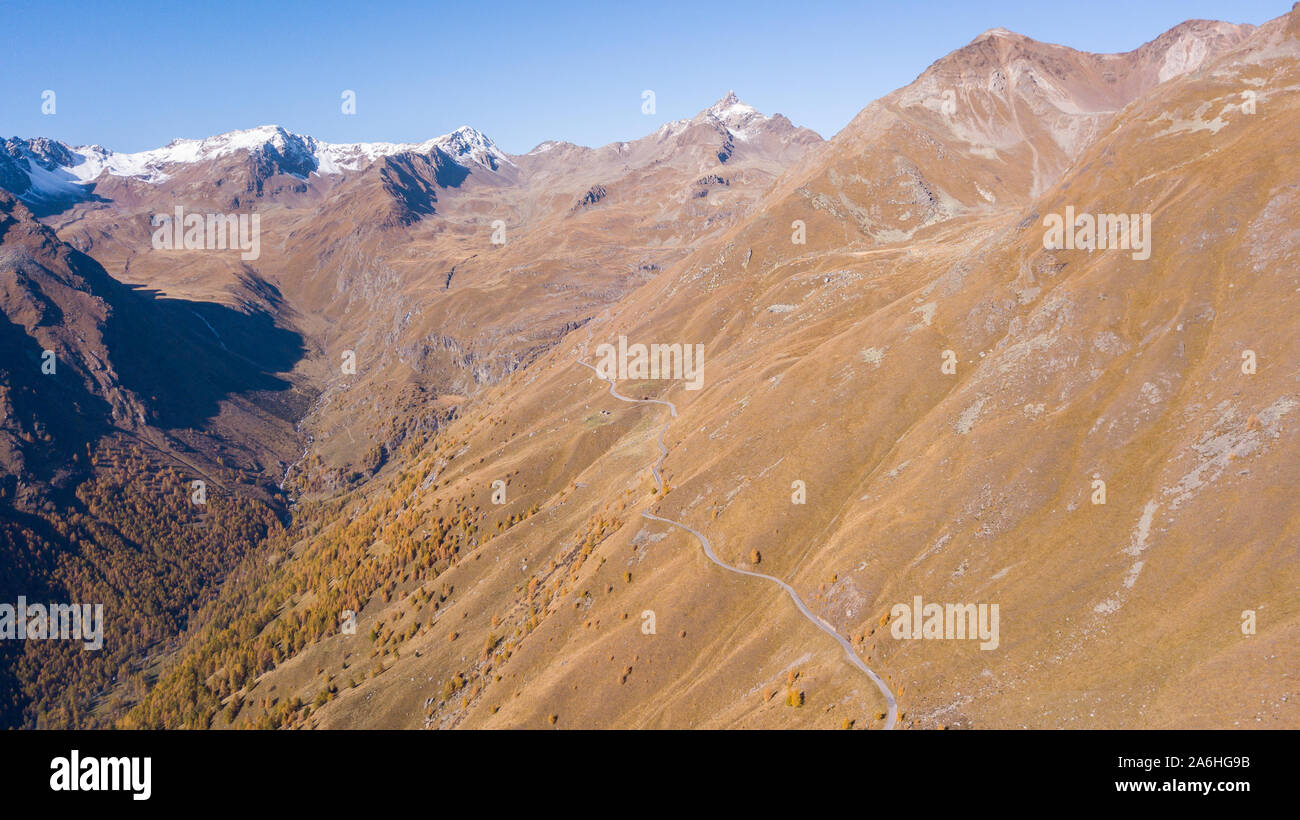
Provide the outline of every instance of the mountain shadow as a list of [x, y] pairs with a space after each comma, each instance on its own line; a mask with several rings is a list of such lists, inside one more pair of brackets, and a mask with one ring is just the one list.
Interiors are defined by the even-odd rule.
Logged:
[[[163, 428], [201, 427], [218, 413], [220, 402], [243, 393], [288, 391], [292, 383], [275, 374], [288, 373], [306, 352], [301, 334], [278, 325], [275, 315], [260, 307], [249, 307], [247, 312], [221, 304], [164, 297], [156, 290], [117, 282], [92, 258], [76, 251], [69, 258], [70, 266], [112, 307], [102, 332], [104, 344], [115, 366], [120, 384], [138, 395], [152, 416], [145, 421]], [[267, 283], [260, 282], [261, 287], [275, 289]]]
[[249, 269], [242, 275], [240, 306], [162, 297], [157, 291], [117, 282], [96, 260], [58, 239], [52, 230], [31, 218], [30, 211], [5, 193], [0, 193], [0, 375], [13, 415], [7, 422], [0, 418], [0, 452], [8, 464], [16, 459], [53, 468], [115, 428], [127, 429], [141, 423], [162, 428], [202, 428], [219, 412], [222, 401], [247, 394], [249, 401], [262, 401], [293, 386], [281, 374], [289, 372], [306, 352], [301, 335], [284, 326], [288, 309], [277, 290]]

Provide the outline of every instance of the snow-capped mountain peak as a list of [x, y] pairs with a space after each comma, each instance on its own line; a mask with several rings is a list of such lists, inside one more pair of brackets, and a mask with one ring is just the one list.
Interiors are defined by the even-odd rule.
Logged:
[[462, 126], [453, 132], [434, 139], [420, 146], [437, 147], [463, 166], [467, 160], [496, 171], [503, 164], [515, 165], [506, 154], [500, 150], [492, 140], [474, 128], [467, 126]]
[[79, 182], [91, 182], [105, 172], [113, 176], [132, 177], [149, 182], [163, 182], [172, 175], [163, 169], [170, 166], [191, 164], [213, 160], [242, 151], [253, 151], [269, 146], [282, 155], [314, 155], [317, 144], [313, 138], [297, 136], [277, 125], [267, 125], [249, 129], [233, 131], [202, 139], [176, 139], [159, 148], [134, 153], [115, 152], [97, 145], [81, 146], [71, 149], [74, 161], [64, 169]]
[[489, 137], [466, 125], [450, 133], [419, 143], [327, 143], [308, 136], [295, 134], [277, 125], [265, 125], [198, 139], [178, 138], [159, 148], [138, 152], [116, 152], [98, 145], [72, 147], [58, 141], [45, 138], [22, 139], [17, 137], [0, 142], [0, 185], [30, 202], [82, 199], [88, 192], [88, 184], [106, 174], [158, 184], [172, 177], [180, 167], [217, 160], [233, 154], [261, 152], [273, 154], [285, 172], [304, 177], [312, 175], [334, 175], [358, 170], [385, 156], [409, 152], [426, 154], [436, 149], [467, 169], [477, 166], [494, 171], [513, 162]]
[[729, 91], [726, 95], [707, 109], [706, 113], [722, 122], [730, 128], [741, 127], [756, 118], [767, 119], [756, 109], [740, 100], [734, 91]]
[[664, 123], [653, 135], [661, 141], [677, 136], [693, 124], [704, 122], [722, 126], [735, 137], [741, 140], [746, 140], [755, 135], [755, 130], [773, 119], [740, 100], [734, 91], [729, 91], [722, 98], [692, 118], [677, 120]]
[[560, 148], [569, 148], [576, 147], [574, 143], [560, 140], [545, 140], [528, 152], [529, 156], [545, 153]]

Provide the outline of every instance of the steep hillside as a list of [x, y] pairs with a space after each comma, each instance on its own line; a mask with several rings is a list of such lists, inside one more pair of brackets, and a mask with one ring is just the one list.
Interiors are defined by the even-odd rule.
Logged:
[[[315, 501], [364, 484], [398, 454], [423, 444], [469, 396], [509, 375], [553, 345], [584, 319], [737, 220], [782, 169], [821, 139], [779, 117], [764, 117], [731, 96], [696, 117], [632, 144], [512, 158], [469, 127], [418, 145], [329, 145], [273, 126], [188, 141], [138, 155], [17, 137], [5, 143], [4, 220], [0, 248], [6, 347], [12, 364], [3, 374], [4, 558], [16, 568], [5, 589], [94, 596], [115, 613], [106, 630], [115, 650], [86, 661], [73, 652], [52, 663], [48, 648], [15, 649], [5, 724], [77, 725], [110, 722], [152, 685], [160, 653], [247, 554], [274, 549], [281, 520], [308, 517]], [[180, 232], [194, 216], [242, 219], [227, 245], [186, 250]], [[213, 507], [199, 506], [190, 499], [192, 481], [205, 481]], [[143, 606], [148, 624], [127, 636], [133, 606]], [[683, 234], [684, 211], [708, 216]], [[195, 693], [185, 709], [194, 714], [208, 703]], [[125, 567], [152, 564], [128, 582]], [[572, 246], [552, 241], [567, 232], [577, 235]]]
[[[640, 139], [592, 148], [550, 141], [513, 156], [470, 127], [417, 144], [329, 144], [270, 125], [129, 155], [41, 139], [9, 139], [0, 159], [0, 342], [13, 364], [0, 375], [0, 531], [13, 572], [6, 590], [109, 603], [111, 650], [91, 659], [63, 645], [7, 646], [5, 724], [220, 728], [719, 728], [1300, 727], [1294, 646], [1300, 634], [1298, 277], [1300, 8], [1260, 27], [1191, 20], [1126, 54], [1089, 54], [994, 28], [934, 63], [912, 83], [870, 104], [829, 141], [729, 95]], [[157, 219], [175, 214], [257, 216], [256, 248], [160, 248]], [[638, 345], [676, 346], [644, 371], [618, 358]], [[187, 495], [195, 479], [208, 483], [211, 503], [200, 510]]]
[[[58, 727], [112, 723], [148, 689], [147, 654], [165, 648], [243, 555], [280, 528], [285, 502], [257, 478], [254, 466], [279, 447], [305, 405], [279, 373], [290, 369], [300, 352], [296, 334], [275, 326], [266, 312], [165, 299], [116, 283], [93, 259], [62, 242], [9, 195], [0, 192], [0, 343], [7, 365], [0, 373], [0, 554], [5, 567], [0, 592], [5, 601], [96, 603], [104, 607], [103, 648], [91, 653], [67, 642], [4, 641], [0, 721], [7, 725]], [[220, 342], [217, 327], [232, 343]]]
[[[1295, 279], [1297, 12], [1257, 29], [1192, 22], [1127, 55], [1083, 55], [995, 30], [940, 62], [913, 85], [868, 108], [847, 130], [784, 176], [750, 216], [568, 335], [563, 345], [503, 380], [377, 483], [313, 518], [273, 588], [326, 622], [310, 586], [291, 579], [344, 577], [348, 549], [396, 563], [371, 595], [355, 599], [356, 633], [325, 622], [295, 655], [239, 686], [236, 725], [416, 726], [882, 726], [886, 703], [871, 681], [774, 585], [719, 569], [682, 528], [642, 517], [646, 511], [702, 532], [724, 564], [782, 578], [890, 684], [904, 727], [1297, 726], [1293, 646], [1297, 637], [1296, 384]], [[704, 345], [703, 390], [665, 379], [620, 379], [621, 396], [669, 399], [676, 407], [622, 402], [576, 360], [625, 335], [629, 343]], [[996, 641], [900, 639], [890, 613], [919, 596], [925, 603], [998, 605], [1001, 626]], [[1068, 214], [1137, 214], [1126, 248], [1046, 248], [1052, 217]], [[200, 676], [224, 668], [223, 640], [202, 634], [186, 654]], [[902, 105], [965, 76], [951, 113]], [[651, 472], [665, 424], [662, 494]], [[416, 571], [429, 544], [441, 544], [434, 572]], [[473, 535], [447, 552], [448, 536], [468, 520]], [[494, 481], [506, 482], [505, 504], [493, 504]], [[238, 611], [211, 609], [213, 625]], [[1258, 633], [1242, 634], [1248, 610]]]

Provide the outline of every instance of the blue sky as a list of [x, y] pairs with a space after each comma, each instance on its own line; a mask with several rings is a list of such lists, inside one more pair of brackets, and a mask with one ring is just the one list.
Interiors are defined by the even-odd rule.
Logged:
[[[157, 147], [176, 137], [198, 137], [271, 123], [328, 141], [419, 141], [471, 124], [511, 153], [523, 153], [547, 138], [594, 145], [644, 136], [664, 122], [693, 115], [730, 90], [765, 113], [778, 112], [829, 137], [869, 102], [915, 79], [930, 63], [996, 25], [1039, 39], [1097, 52], [1128, 51], [1188, 18], [1206, 18], [1258, 24], [1289, 11], [1291, 0], [1087, 0], [1074, 4], [1019, 0], [979, 2], [906, 0], [891, 3], [745, 0], [741, 2], [599, 3], [495, 2], [275, 2], [145, 3], [0, 0], [0, 136], [49, 136], [74, 144], [97, 143], [126, 152]], [[357, 114], [343, 115], [340, 96], [346, 88], [356, 92]], [[56, 92], [56, 114], [41, 115], [41, 95], [46, 88]], [[640, 112], [644, 89], [656, 91], [656, 114]]]

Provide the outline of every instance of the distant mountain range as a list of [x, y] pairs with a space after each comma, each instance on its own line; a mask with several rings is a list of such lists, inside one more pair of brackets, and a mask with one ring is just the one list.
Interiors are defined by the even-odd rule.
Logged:
[[[106, 651], [88, 661], [59, 644], [2, 644], [5, 724], [176, 727], [884, 727], [892, 692], [899, 727], [1300, 727], [1292, 648], [1300, 634], [1297, 524], [1300, 248], [1300, 9], [1260, 26], [1189, 20], [1128, 54], [1095, 55], [992, 28], [863, 110], [830, 140], [745, 104], [734, 94], [639, 139], [591, 148], [553, 140], [514, 156], [471, 127], [419, 143], [330, 144], [269, 125], [134, 153], [14, 136], [0, 154], [0, 535], [4, 601], [22, 592], [106, 603]], [[586, 367], [600, 343], [703, 346], [702, 390], [646, 375], [607, 384]], [[896, 606], [916, 601], [999, 606], [1001, 636], [989, 646], [943, 636], [898, 637]], [[159, 217], [258, 215], [259, 252], [155, 242]], [[1079, 214], [1064, 245], [1047, 230]], [[770, 578], [790, 584], [810, 618]], [[726, 572], [708, 557], [770, 580]]]

